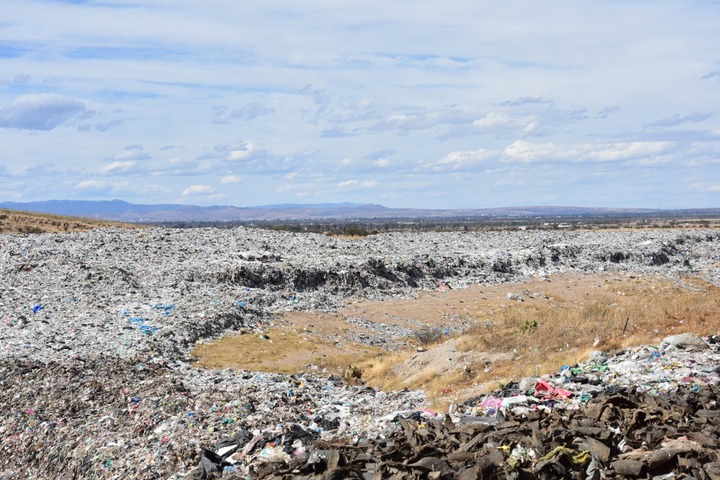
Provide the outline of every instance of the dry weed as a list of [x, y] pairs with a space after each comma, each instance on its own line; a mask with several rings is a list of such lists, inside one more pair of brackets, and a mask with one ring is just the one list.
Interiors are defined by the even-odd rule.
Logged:
[[[393, 366], [404, 360], [396, 355], [391, 359], [373, 359], [372, 368], [365, 371], [364, 379], [371, 384], [385, 386], [401, 383], [405, 387], [426, 389], [430, 397], [443, 404], [444, 392], [480, 385], [500, 385], [510, 380], [557, 371], [562, 365], [573, 364], [586, 359], [592, 349], [610, 351], [635, 345], [658, 342], [667, 335], [684, 332], [708, 335], [720, 332], [720, 289], [695, 278], [684, 279], [689, 288], [664, 280], [631, 278], [629, 282], [608, 285], [602, 295], [578, 299], [565, 299], [556, 297], [545, 303], [514, 303], [494, 312], [479, 304], [475, 311], [477, 326], [467, 331], [456, 340], [460, 351], [512, 352], [512, 359], [496, 361], [484, 368], [472, 368], [472, 375], [455, 373], [438, 377], [434, 371], [418, 372], [410, 378], [393, 378]], [[488, 312], [494, 315], [497, 321], [487, 323]]]
[[343, 375], [360, 359], [377, 356], [381, 349], [359, 345], [343, 345], [342, 353], [338, 351], [338, 346], [331, 342], [322, 341], [291, 330], [276, 328], [267, 331], [261, 335], [251, 333], [224, 337], [214, 342], [196, 345], [191, 354], [199, 359], [198, 365], [207, 368], [232, 368], [293, 374], [300, 372], [329, 373]]
[[28, 212], [4, 209], [0, 209], [0, 233], [35, 233], [74, 232], [91, 230], [97, 228], [146, 228], [141, 225], [66, 216], [33, 212]]

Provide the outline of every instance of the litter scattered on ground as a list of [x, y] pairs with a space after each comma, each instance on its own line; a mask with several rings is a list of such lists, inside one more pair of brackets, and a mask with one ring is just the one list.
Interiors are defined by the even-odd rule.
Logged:
[[[337, 377], [305, 375], [289, 376], [242, 371], [208, 371], [192, 367], [187, 352], [196, 342], [241, 330], [260, 336], [273, 322], [273, 314], [282, 311], [331, 311], [349, 299], [402, 299], [423, 290], [454, 289], [477, 283], [498, 283], [568, 271], [657, 273], [678, 279], [689, 272], [717, 285], [720, 274], [717, 231], [449, 233], [391, 233], [349, 241], [318, 236], [237, 228], [232, 230], [194, 229], [97, 230], [80, 234], [0, 235], [0, 397], [5, 413], [0, 420], [0, 478], [207, 478], [211, 475], [227, 478], [389, 478], [477, 478], [494, 475], [589, 478], [662, 475], [677, 472], [717, 479], [717, 348], [716, 339], [670, 338], [660, 346], [629, 351], [609, 359], [598, 353], [591, 361], [524, 384], [506, 385], [503, 391], [457, 406], [448, 416], [423, 410], [425, 399], [419, 391], [379, 392], [363, 386], [347, 386]], [[377, 336], [394, 339], [397, 328], [377, 324]]]
[[563, 368], [555, 375], [531, 379], [522, 390], [517, 382], [489, 395], [470, 400], [446, 413], [418, 410], [408, 414], [398, 413], [379, 437], [349, 440], [340, 433], [303, 443], [300, 450], [294, 444], [271, 442], [272, 460], [264, 460], [262, 453], [251, 454], [258, 447], [246, 439], [238, 440], [224, 456], [219, 449], [213, 464], [218, 472], [226, 464], [252, 478], [302, 479], [353, 478], [401, 479], [556, 478], [598, 479], [603, 478], [716, 478], [720, 468], [717, 448], [720, 435], [720, 412], [717, 407], [719, 393], [720, 347], [717, 336], [704, 339], [694, 337], [705, 345], [702, 350], [685, 351], [647, 346], [626, 351], [610, 358], [596, 352], [588, 362]]

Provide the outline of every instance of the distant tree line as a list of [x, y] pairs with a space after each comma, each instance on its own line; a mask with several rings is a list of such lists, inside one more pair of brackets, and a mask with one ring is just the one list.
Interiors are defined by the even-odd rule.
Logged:
[[490, 217], [401, 218], [364, 219], [278, 220], [228, 221], [194, 221], [156, 222], [148, 224], [174, 228], [199, 228], [203, 227], [224, 228], [233, 228], [241, 226], [302, 233], [319, 233], [329, 235], [355, 236], [360, 237], [384, 232], [401, 231], [493, 231], [525, 229], [538, 230], [610, 228], [634, 227], [639, 228], [675, 228], [681, 226], [701, 227], [705, 228], [720, 224], [720, 214], [716, 216], [694, 216], [689, 212], [685, 212], [685, 216], [671, 215], [662, 216], [658, 211], [644, 214], [578, 215]]

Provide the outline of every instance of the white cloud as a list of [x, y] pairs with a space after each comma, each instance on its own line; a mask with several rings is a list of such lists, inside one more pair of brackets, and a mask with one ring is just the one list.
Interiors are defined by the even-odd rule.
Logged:
[[183, 190], [180, 194], [181, 201], [193, 201], [202, 203], [213, 202], [226, 198], [226, 194], [219, 193], [213, 188], [208, 185], [191, 185]]
[[255, 150], [255, 145], [251, 142], [247, 142], [238, 148], [233, 149], [228, 151], [227, 157], [226, 157], [228, 161], [240, 161], [249, 159]]
[[223, 177], [222, 178], [219, 183], [224, 185], [228, 184], [236, 184], [240, 182], [242, 178], [235, 175], [228, 175]]
[[114, 161], [102, 168], [102, 173], [114, 173], [116, 174], [121, 173], [125, 173], [131, 171], [135, 167], [136, 163], [135, 161]]
[[502, 161], [507, 162], [532, 163], [542, 160], [572, 159], [575, 153], [561, 146], [550, 143], [544, 144], [536, 144], [525, 141], [519, 140], [514, 142], [505, 148], [502, 153]]
[[206, 185], [193, 185], [186, 188], [182, 191], [181, 196], [203, 196], [212, 195], [217, 192], [211, 187]]
[[119, 161], [142, 160], [146, 160], [150, 158], [150, 156], [144, 149], [142, 145], [128, 145], [119, 153], [114, 156], [113, 159]]
[[86, 111], [85, 103], [74, 99], [55, 94], [41, 93], [43, 94], [27, 94], [16, 98], [6, 107], [0, 109], [0, 127], [8, 128], [47, 131], [52, 130], [66, 123]]
[[340, 182], [336, 186], [337, 189], [346, 191], [350, 190], [367, 189], [375, 188], [377, 186], [377, 182], [372, 180], [362, 181], [352, 179]]
[[395, 130], [406, 133], [427, 129], [443, 125], [459, 125], [471, 123], [475, 117], [476, 112], [470, 109], [453, 106], [444, 106], [436, 108], [419, 107], [411, 105], [398, 105], [389, 104], [381, 106], [387, 113], [369, 128], [375, 132], [389, 130]]
[[472, 122], [472, 126], [479, 129], [495, 129], [499, 128], [506, 129], [516, 129], [528, 131], [536, 128], [532, 125], [536, 125], [536, 118], [527, 116], [519, 117], [513, 117], [501, 112], [489, 112], [483, 117]]
[[446, 155], [437, 162], [424, 164], [424, 167], [437, 171], [448, 170], [457, 170], [469, 168], [497, 157], [497, 152], [483, 149], [470, 151], [457, 151], [451, 152]]
[[107, 196], [111, 196], [115, 197], [119, 194], [132, 195], [140, 193], [141, 194], [148, 193], [139, 185], [124, 181], [116, 182], [108, 182], [103, 180], [91, 179], [85, 179], [76, 183], [73, 193], [83, 197], [87, 197], [102, 198]]
[[575, 163], [592, 162], [614, 162], [635, 160], [644, 161], [656, 161], [664, 155], [671, 153], [678, 146], [672, 142], [639, 142], [568, 144], [545, 143], [541, 144], [518, 140], [509, 145], [502, 151], [501, 158], [502, 162], [511, 163], [565, 162]]

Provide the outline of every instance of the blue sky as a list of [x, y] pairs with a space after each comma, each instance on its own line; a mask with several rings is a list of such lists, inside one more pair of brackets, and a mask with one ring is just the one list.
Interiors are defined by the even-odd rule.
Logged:
[[483, 2], [468, 0], [325, 1], [147, 0], [3, 0], [0, 9], [0, 201], [30, 201], [54, 199], [121, 199], [136, 203], [227, 204], [241, 206], [283, 203], [369, 202], [395, 207], [464, 208], [534, 205], [676, 208], [720, 207], [720, 1], [702, 0], [584, 0]]

